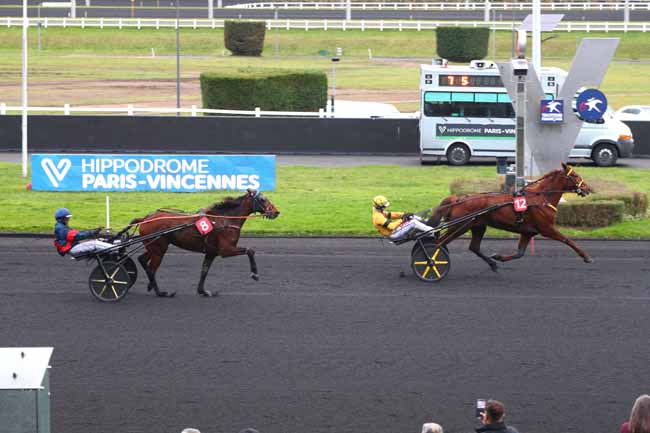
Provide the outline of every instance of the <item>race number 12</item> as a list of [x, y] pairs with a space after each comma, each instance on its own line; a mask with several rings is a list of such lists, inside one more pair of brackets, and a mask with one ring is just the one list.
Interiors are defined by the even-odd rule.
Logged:
[[206, 235], [212, 231], [213, 230], [213, 226], [212, 224], [207, 217], [203, 217], [196, 221], [195, 225], [197, 229], [200, 233], [202, 235]]
[[514, 200], [514, 210], [518, 212], [523, 212], [527, 210], [527, 204], [526, 197], [521, 196], [523, 197], [515, 197]]

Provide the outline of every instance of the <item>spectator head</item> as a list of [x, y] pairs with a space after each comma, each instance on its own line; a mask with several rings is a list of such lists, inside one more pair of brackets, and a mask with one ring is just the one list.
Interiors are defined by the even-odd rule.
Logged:
[[422, 427], [422, 433], [443, 433], [443, 429], [439, 424], [433, 423], [424, 423]]
[[201, 432], [197, 429], [191, 428], [186, 428], [180, 433], [199, 433]]
[[645, 394], [638, 397], [635, 402], [631, 411], [629, 423], [629, 429], [630, 433], [650, 433], [650, 395]]
[[484, 423], [488, 424], [502, 422], [505, 415], [505, 408], [504, 404], [499, 401], [495, 400], [488, 400], [486, 404], [484, 419]]

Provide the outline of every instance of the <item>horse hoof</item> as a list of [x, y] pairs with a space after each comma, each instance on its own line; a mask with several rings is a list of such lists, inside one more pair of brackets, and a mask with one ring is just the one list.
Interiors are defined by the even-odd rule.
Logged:
[[491, 270], [496, 273], [497, 271], [498, 273], [498, 267], [496, 263], [492, 264], [490, 264]]
[[584, 258], [584, 262], [587, 263], [593, 263], [594, 261], [594, 259], [588, 256]]
[[201, 292], [199, 292], [199, 296], [200, 295], [204, 297], [211, 297], [213, 296], [212, 292], [208, 291], [209, 290], [205, 290]]
[[251, 278], [256, 281], [259, 281], [259, 275], [255, 273], [251, 273]]
[[154, 289], [156, 289], [156, 288], [153, 284], [149, 284], [147, 287], [147, 290], [148, 292]]

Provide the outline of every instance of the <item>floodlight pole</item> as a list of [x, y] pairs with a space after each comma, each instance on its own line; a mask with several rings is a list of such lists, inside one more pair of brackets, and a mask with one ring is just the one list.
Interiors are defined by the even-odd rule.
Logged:
[[27, 0], [23, 0], [23, 12], [22, 35], [22, 118], [21, 122], [22, 140], [22, 173], [23, 177], [27, 177], [28, 145], [27, 141], [28, 137], [27, 112], [27, 106], [28, 102], [27, 97], [27, 69], [28, 55], [27, 51], [28, 47], [27, 38], [29, 24], [27, 14]]
[[[180, 21], [179, 4], [180, 0], [176, 0], [176, 95], [177, 109], [180, 110], [180, 41], [179, 36], [180, 24], [179, 19]], [[180, 116], [180, 111], [177, 111], [177, 116]]]
[[541, 0], [533, 0], [532, 7], [532, 55], [533, 65], [538, 78], [540, 77], [541, 69]]

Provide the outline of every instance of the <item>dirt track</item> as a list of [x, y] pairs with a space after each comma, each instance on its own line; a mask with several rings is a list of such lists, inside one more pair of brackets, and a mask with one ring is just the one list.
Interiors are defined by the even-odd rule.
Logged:
[[[85, 286], [90, 266], [57, 257], [49, 240], [0, 239], [0, 346], [54, 346], [52, 378], [53, 431], [59, 433], [177, 433], [187, 426], [199, 427], [203, 433], [232, 432], [254, 425], [263, 433], [334, 432], [416, 433], [423, 421], [439, 421], [448, 433], [472, 432], [474, 399], [493, 396], [507, 403], [510, 421], [522, 432], [616, 432], [637, 395], [648, 391], [650, 284], [650, 242], [581, 242], [597, 261], [592, 265], [583, 264], [565, 245], [538, 241], [536, 255], [507, 265], [496, 275], [466, 250], [464, 242], [452, 245], [452, 272], [443, 283], [432, 288], [415, 280], [407, 266], [408, 249], [369, 239], [244, 239], [242, 244], [257, 247], [262, 280], [257, 284], [248, 279], [246, 258], [216, 261], [205, 287], [220, 288], [223, 296], [211, 300], [194, 295], [201, 257], [173, 250], [165, 259], [160, 277], [162, 287], [180, 292], [175, 299], [158, 299], [147, 293], [142, 277], [122, 304], [106, 305], [94, 301]], [[487, 241], [485, 251], [511, 251], [514, 241]], [[402, 268], [407, 278], [397, 277]]]

